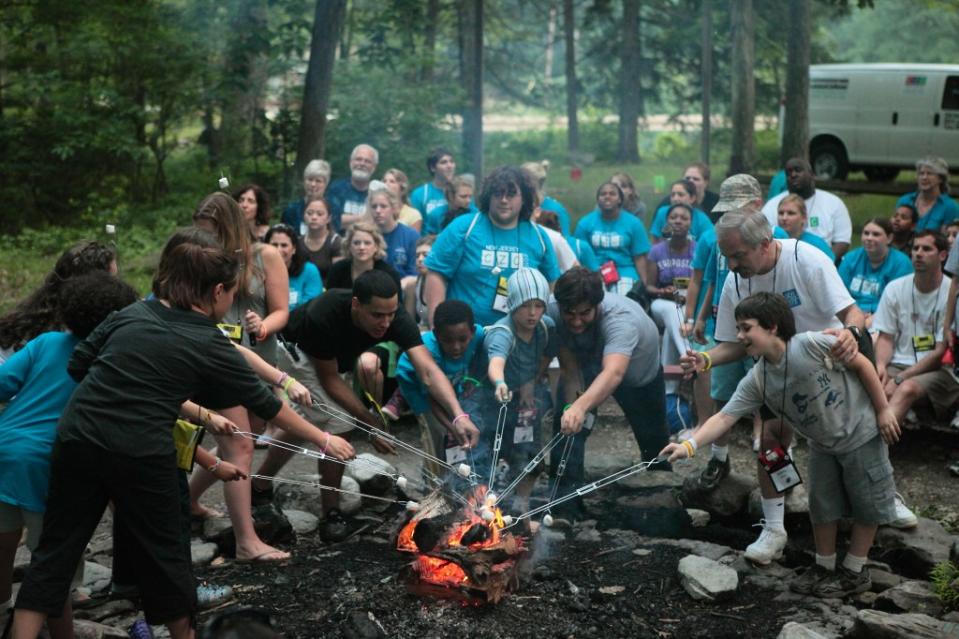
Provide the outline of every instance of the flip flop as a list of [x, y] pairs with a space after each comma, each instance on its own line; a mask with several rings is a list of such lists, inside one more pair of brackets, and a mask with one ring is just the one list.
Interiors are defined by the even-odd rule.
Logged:
[[199, 513], [193, 512], [191, 510], [190, 517], [192, 521], [204, 521], [207, 519], [226, 518], [227, 514], [214, 508], [208, 507], [203, 507], [203, 512]]
[[287, 554], [287, 557], [277, 558], [270, 558], [270, 556], [280, 553], [286, 553], [286, 551], [274, 548], [253, 557], [243, 559], [237, 558], [235, 559], [236, 563], [250, 564], [263, 563], [279, 563], [287, 561], [291, 559], [292, 555]]

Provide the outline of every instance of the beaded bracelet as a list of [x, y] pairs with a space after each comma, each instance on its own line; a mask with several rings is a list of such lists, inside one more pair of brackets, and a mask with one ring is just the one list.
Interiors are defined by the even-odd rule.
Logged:
[[285, 392], [288, 392], [290, 387], [298, 381], [291, 376], [287, 376], [287, 379], [283, 382], [282, 387]]
[[461, 419], [464, 418], [469, 418], [469, 414], [465, 413], [461, 413], [452, 419], [451, 424], [454, 425]]

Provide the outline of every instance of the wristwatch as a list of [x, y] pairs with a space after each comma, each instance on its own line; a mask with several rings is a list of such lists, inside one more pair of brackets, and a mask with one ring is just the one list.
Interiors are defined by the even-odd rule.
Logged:
[[862, 331], [858, 326], [854, 325], [844, 326], [848, 330], [849, 330], [856, 340], [858, 341], [862, 339]]
[[899, 385], [904, 381], [901, 375], [896, 375], [893, 379], [894, 383], [898, 386]]

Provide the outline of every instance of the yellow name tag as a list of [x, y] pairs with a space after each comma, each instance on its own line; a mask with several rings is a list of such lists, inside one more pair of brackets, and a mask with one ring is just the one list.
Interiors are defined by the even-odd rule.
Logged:
[[689, 287], [690, 279], [689, 277], [673, 277], [673, 286], [679, 289], [685, 289]]
[[912, 338], [914, 350], [919, 352], [932, 350], [935, 345], [935, 340], [933, 335], [927, 334], [925, 335], [917, 335]]
[[507, 278], [503, 276], [499, 276], [498, 282], [492, 308], [498, 312], [509, 313], [508, 301]]
[[173, 428], [173, 437], [175, 448], [177, 465], [180, 469], [188, 472], [192, 471], [197, 449], [204, 432], [203, 428], [195, 425], [185, 420], [177, 419]]
[[232, 324], [220, 323], [216, 326], [230, 339], [239, 343], [242, 338], [242, 326], [238, 324]]

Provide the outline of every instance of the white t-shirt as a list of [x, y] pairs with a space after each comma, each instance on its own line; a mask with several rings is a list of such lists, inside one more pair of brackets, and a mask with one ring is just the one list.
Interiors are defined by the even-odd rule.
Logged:
[[[829, 243], [838, 242], [850, 243], [852, 235], [852, 224], [848, 209], [840, 198], [827, 191], [816, 189], [812, 197], [805, 200], [807, 215], [807, 230], [811, 233], [820, 237]], [[784, 192], [770, 199], [762, 208], [763, 213], [774, 229], [778, 224], [778, 204], [790, 193]]]
[[736, 323], [734, 311], [739, 302], [753, 293], [762, 292], [774, 292], [784, 296], [793, 312], [797, 332], [818, 331], [828, 328], [838, 328], [842, 326], [835, 314], [854, 304], [834, 265], [822, 251], [808, 243], [790, 239], [773, 241], [781, 243], [781, 251], [775, 267], [767, 273], [743, 279], [730, 270], [724, 283], [716, 321], [715, 337], [717, 341], [736, 342]]
[[538, 227], [547, 234], [552, 244], [556, 257], [560, 272], [564, 273], [571, 268], [579, 264], [575, 254], [566, 239], [558, 232], [552, 229], [542, 226]]
[[933, 336], [935, 342], [941, 342], [943, 338], [943, 319], [951, 279], [944, 275], [937, 290], [926, 293], [919, 292], [914, 285], [914, 275], [908, 275], [892, 281], [885, 288], [873, 319], [872, 327], [893, 337], [895, 347], [891, 363], [908, 367], [918, 362], [931, 347], [927, 348], [921, 344], [922, 351], [914, 349], [913, 336]]

